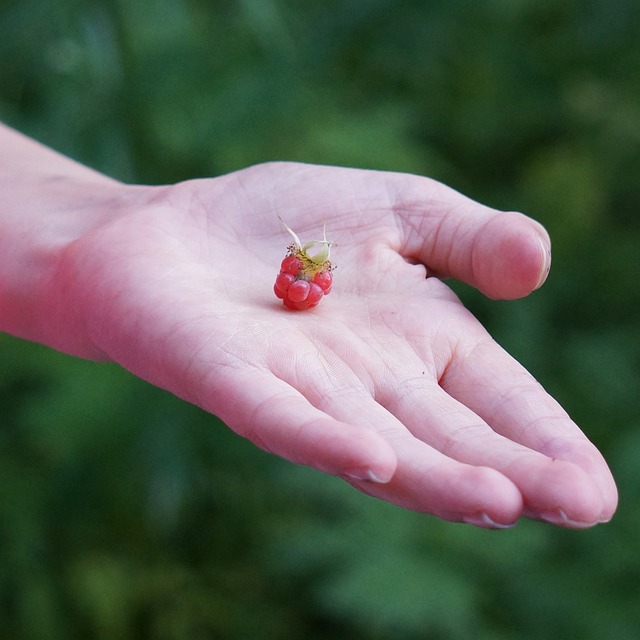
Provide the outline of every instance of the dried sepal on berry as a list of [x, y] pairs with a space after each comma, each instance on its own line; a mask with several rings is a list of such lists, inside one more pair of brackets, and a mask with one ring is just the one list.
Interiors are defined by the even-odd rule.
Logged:
[[303, 244], [296, 233], [281, 219], [282, 224], [292, 237], [294, 241], [287, 247], [287, 254], [281, 263], [280, 270], [274, 285], [274, 292], [277, 297], [283, 300], [283, 305], [291, 309], [300, 310], [311, 308], [317, 305], [323, 297], [331, 291], [333, 279], [332, 272], [333, 266], [330, 260], [330, 249], [333, 243], [326, 238], [326, 227], [323, 233], [323, 239], [311, 241]]

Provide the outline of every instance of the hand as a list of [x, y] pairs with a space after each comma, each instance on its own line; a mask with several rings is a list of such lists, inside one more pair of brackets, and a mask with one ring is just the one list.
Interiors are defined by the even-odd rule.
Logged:
[[[59, 348], [82, 356], [115, 360], [132, 372], [221, 417], [236, 432], [276, 455], [341, 476], [363, 492], [411, 509], [486, 527], [509, 526], [523, 515], [571, 527], [584, 527], [610, 519], [616, 507], [616, 488], [602, 456], [540, 385], [496, 344], [437, 275], [462, 279], [495, 299], [527, 295], [544, 281], [549, 267], [549, 241], [542, 227], [523, 215], [490, 210], [429, 179], [413, 176], [274, 162], [213, 179], [192, 181], [169, 187], [128, 187], [125, 209], [80, 236], [65, 250], [52, 286], [52, 318], [58, 318]], [[333, 291], [313, 311], [287, 311], [271, 291], [290, 239], [277, 218], [281, 216], [303, 240], [320, 239], [325, 222], [335, 264]]]

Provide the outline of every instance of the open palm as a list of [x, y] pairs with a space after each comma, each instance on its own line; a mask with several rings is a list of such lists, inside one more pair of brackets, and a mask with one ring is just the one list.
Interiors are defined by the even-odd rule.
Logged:
[[[134, 373], [221, 417], [230, 427], [268, 451], [343, 477], [362, 491], [397, 504], [445, 518], [489, 527], [510, 525], [523, 514], [567, 526], [587, 526], [610, 519], [616, 504], [616, 487], [600, 454], [543, 388], [493, 340], [437, 275], [463, 279], [493, 298], [513, 298], [528, 294], [546, 277], [547, 239], [540, 226], [521, 215], [497, 212], [477, 204], [438, 183], [421, 177], [275, 162], [214, 179], [190, 181], [169, 187], [134, 187], [127, 212], [113, 217], [72, 243], [58, 277], [67, 321], [86, 337], [88, 356], [114, 359]], [[325, 222], [336, 266], [333, 291], [314, 309], [301, 312], [286, 310], [272, 292], [273, 282], [290, 240], [278, 219], [279, 215], [305, 240], [321, 239]]]

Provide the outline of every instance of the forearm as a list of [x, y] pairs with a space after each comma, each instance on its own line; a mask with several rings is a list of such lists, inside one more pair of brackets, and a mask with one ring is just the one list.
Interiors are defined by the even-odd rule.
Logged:
[[110, 217], [118, 214], [119, 204], [128, 188], [118, 182], [89, 169], [0, 124], [0, 331], [59, 347], [60, 339], [54, 334], [61, 329], [56, 323], [57, 311], [55, 301], [59, 284], [55, 282], [62, 256], [77, 238], [89, 232]]

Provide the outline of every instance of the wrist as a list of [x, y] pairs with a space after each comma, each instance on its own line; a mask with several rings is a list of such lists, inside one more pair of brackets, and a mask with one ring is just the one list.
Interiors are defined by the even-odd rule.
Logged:
[[0, 222], [0, 330], [22, 338], [46, 344], [62, 351], [89, 358], [101, 358], [83, 334], [78, 320], [83, 302], [67, 295], [66, 284], [70, 274], [65, 272], [66, 258], [76, 243], [96, 230], [107, 220], [124, 215], [127, 187], [114, 183], [87, 182], [76, 177], [57, 177], [52, 184], [41, 183], [32, 185], [32, 190], [24, 199], [16, 198], [7, 206], [6, 199], [3, 204], [3, 218]]
[[82, 333], [77, 317], [82, 302], [65, 296], [64, 278], [61, 278], [66, 256], [76, 242], [110, 220], [124, 215], [141, 188], [127, 186], [89, 169], [7, 128], [0, 125], [0, 330], [30, 340], [43, 343], [66, 352], [90, 358], [101, 358], [101, 354]]

